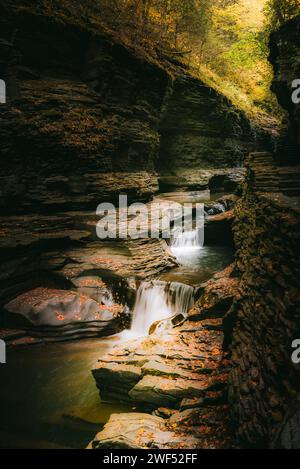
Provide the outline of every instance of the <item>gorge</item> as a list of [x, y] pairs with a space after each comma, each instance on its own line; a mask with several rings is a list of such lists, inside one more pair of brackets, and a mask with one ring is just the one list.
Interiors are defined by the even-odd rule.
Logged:
[[[7, 345], [7, 363], [0, 367], [0, 448], [183, 449], [299, 448], [299, 364], [292, 363], [292, 341], [300, 337], [299, 247], [300, 225], [300, 137], [299, 104], [290, 101], [290, 84], [300, 73], [300, 16], [296, 16], [270, 36], [270, 62], [274, 70], [272, 89], [286, 114], [286, 126], [280, 131], [254, 121], [219, 91], [191, 72], [188, 66], [170, 53], [152, 55], [146, 50], [133, 47], [96, 22], [97, 15], [81, 14], [63, 5], [40, 9], [39, 2], [10, 0], [0, 7], [0, 76], [7, 82], [7, 104], [0, 104], [1, 167], [0, 230], [0, 337]], [[130, 203], [144, 203], [150, 208], [158, 204], [167, 211], [171, 203], [204, 204], [204, 246], [197, 228], [174, 234], [168, 239], [146, 237], [99, 240], [96, 233], [98, 204], [108, 202], [117, 206], [120, 194], [126, 194]], [[122, 220], [122, 210], [117, 208], [117, 221]]]

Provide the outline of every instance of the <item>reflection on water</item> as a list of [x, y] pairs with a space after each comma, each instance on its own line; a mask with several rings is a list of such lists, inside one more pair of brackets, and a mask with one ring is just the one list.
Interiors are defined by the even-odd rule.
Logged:
[[[17, 348], [8, 350], [7, 355], [7, 365], [0, 366], [0, 448], [84, 448], [107, 421], [112, 413], [132, 411], [132, 407], [121, 405], [112, 405], [101, 402], [91, 371], [98, 359], [112, 347], [127, 337], [129, 331], [107, 339], [95, 339], [76, 342]], [[188, 233], [181, 241], [177, 240], [172, 249], [181, 265], [171, 271], [161, 275], [160, 280], [170, 283], [168, 295], [173, 290], [172, 301], [166, 301], [165, 285], [149, 289], [147, 285], [142, 286], [135, 313], [143, 312], [143, 319], [147, 318], [146, 312], [159, 313], [159, 319], [176, 312], [192, 300], [188, 285], [195, 286], [208, 280], [214, 273], [227, 267], [233, 261], [233, 250], [227, 247], [217, 246], [198, 246], [198, 234]], [[136, 315], [136, 330], [148, 331], [148, 322], [140, 324], [140, 316]], [[193, 201], [199, 199], [199, 194], [192, 194]]]
[[161, 280], [168, 281], [180, 281], [195, 286], [210, 279], [214, 273], [222, 270], [232, 263], [234, 258], [234, 252], [233, 248], [222, 246], [205, 246], [201, 248], [193, 247], [183, 249], [181, 248], [172, 248], [173, 253], [177, 258], [180, 266], [160, 276]]
[[133, 409], [127, 406], [106, 404], [101, 402], [91, 371], [98, 360], [118, 338], [109, 339], [96, 339], [71, 343], [54, 344], [42, 346], [23, 347], [13, 350], [8, 350], [7, 365], [0, 367], [1, 386], [0, 391], [0, 447], [5, 448], [48, 448], [63, 447], [84, 448], [114, 412], [125, 412]]

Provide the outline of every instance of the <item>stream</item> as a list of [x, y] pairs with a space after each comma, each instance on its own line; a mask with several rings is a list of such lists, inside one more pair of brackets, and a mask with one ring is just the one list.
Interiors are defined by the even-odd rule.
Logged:
[[97, 360], [122, 340], [147, 335], [151, 324], [179, 313], [186, 314], [194, 301], [194, 286], [208, 280], [214, 273], [223, 269], [233, 261], [233, 248], [221, 246], [199, 246], [196, 232], [185, 233], [182, 238], [174, 240], [171, 249], [181, 265], [150, 282], [143, 282], [139, 288], [135, 305], [132, 312], [132, 322], [131, 329], [113, 337], [43, 345], [29, 346], [7, 349], [7, 365], [0, 368], [1, 381], [0, 396], [0, 447], [37, 448], [84, 448], [108, 420], [112, 413], [130, 412], [136, 408], [127, 405], [109, 404], [101, 402], [91, 371]]

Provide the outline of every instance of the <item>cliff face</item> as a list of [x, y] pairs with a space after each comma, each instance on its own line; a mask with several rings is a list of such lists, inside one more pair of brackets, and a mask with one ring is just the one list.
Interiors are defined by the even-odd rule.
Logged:
[[[112, 289], [111, 272], [123, 279], [129, 290], [127, 279], [135, 275], [145, 279], [177, 264], [165, 245], [157, 240], [138, 243], [101, 244], [95, 236], [96, 210], [99, 203], [106, 201], [117, 203], [119, 194], [126, 193], [130, 201], [149, 200], [159, 189], [160, 173], [179, 167], [175, 188], [182, 177], [180, 170], [184, 167], [195, 175], [186, 179], [185, 187], [207, 187], [215, 174], [223, 180], [253, 144], [251, 127], [245, 116], [223, 97], [188, 74], [186, 70], [172, 60], [153, 57], [144, 51], [122, 44], [98, 23], [99, 12], [93, 12], [93, 2], [60, 1], [46, 2], [10, 0], [0, 7], [0, 74], [7, 81], [8, 103], [0, 106], [0, 212], [1, 216], [0, 251], [2, 265], [0, 295], [0, 306], [11, 312], [7, 305], [19, 298], [13, 309], [14, 314], [23, 313], [18, 309], [24, 292], [31, 291], [33, 297], [47, 293], [49, 301], [43, 310], [46, 317], [59, 290], [65, 312], [72, 297], [75, 303], [87, 282], [94, 282], [94, 276], [100, 277], [108, 289]], [[231, 188], [244, 176], [239, 172], [227, 178]], [[87, 296], [98, 302], [97, 297], [92, 286]], [[68, 289], [73, 295], [65, 297], [61, 289]]]
[[256, 153], [250, 155], [247, 165], [247, 177], [243, 195], [236, 208], [236, 218], [234, 228], [237, 261], [236, 266], [240, 274], [239, 295], [225, 321], [228, 327], [228, 334], [225, 341], [232, 354], [232, 367], [229, 380], [229, 400], [238, 438], [245, 446], [299, 448], [299, 366], [292, 361], [293, 350], [292, 343], [300, 337], [299, 269], [300, 261], [300, 208], [299, 204], [300, 186], [299, 166], [300, 146], [300, 106], [292, 102], [292, 81], [300, 77], [300, 17], [296, 17], [271, 36], [271, 49], [270, 58], [275, 74], [272, 87], [278, 98], [279, 103], [288, 113], [288, 124], [285, 132], [279, 141], [276, 154]]
[[249, 122], [244, 115], [232, 106], [225, 97], [195, 79], [186, 76], [175, 81], [172, 95], [169, 100], [168, 106], [160, 125], [160, 131], [162, 136], [160, 152], [161, 156], [160, 161], [162, 168], [169, 170], [176, 168], [198, 169], [235, 167], [241, 164], [244, 156], [251, 146], [253, 136]]
[[[229, 397], [233, 420], [236, 424], [237, 435], [244, 444], [265, 447], [275, 440], [277, 434], [288, 413], [295, 411], [299, 397], [299, 366], [292, 362], [292, 342], [300, 336], [299, 270], [300, 260], [300, 216], [299, 199], [287, 197], [278, 191], [274, 175], [269, 177], [270, 181], [264, 191], [260, 184], [261, 176], [265, 178], [266, 171], [270, 172], [270, 157], [258, 154], [251, 157], [248, 164], [248, 175], [244, 195], [237, 205], [234, 231], [237, 250], [237, 268], [241, 276], [239, 294], [227, 319], [235, 322], [233, 330], [231, 349], [233, 366], [230, 376]], [[296, 435], [290, 434], [285, 447], [292, 447]]]
[[2, 149], [1, 168], [2, 210], [12, 211], [47, 208], [61, 209], [70, 208], [95, 208], [101, 201], [114, 198], [115, 194], [124, 191], [134, 198], [147, 197], [158, 189], [154, 166], [159, 146], [158, 128], [161, 109], [169, 78], [166, 72], [136, 57], [122, 46], [114, 43], [103, 37], [94, 37], [71, 25], [62, 25], [44, 18], [20, 15], [11, 24], [11, 29], [18, 27], [11, 54], [18, 57], [18, 65], [13, 68], [7, 67], [8, 89], [19, 89], [9, 97], [9, 106], [1, 107], [1, 133]]
[[275, 75], [273, 81], [272, 88], [277, 96], [279, 104], [288, 112], [289, 122], [285, 134], [279, 143], [276, 157], [279, 162], [283, 164], [300, 164], [300, 104], [293, 103], [292, 98], [292, 82], [297, 79], [300, 79], [300, 14], [276, 32], [271, 35], [270, 46], [270, 61], [273, 66]]
[[219, 168], [234, 166], [239, 163], [252, 136], [249, 123], [244, 116], [220, 95], [174, 66], [165, 67], [140, 55], [118, 43], [107, 35], [103, 35], [84, 18], [81, 25], [63, 15], [61, 22], [57, 17], [48, 17], [30, 2], [26, 2], [27, 10], [20, 9], [21, 2], [8, 2], [19, 6], [3, 12], [2, 19], [1, 71], [8, 84], [8, 105], [0, 108], [1, 130], [1, 210], [8, 213], [40, 210], [93, 209], [103, 200], [115, 200], [116, 194], [126, 192], [133, 199], [145, 199], [158, 190], [157, 169], [164, 167]]

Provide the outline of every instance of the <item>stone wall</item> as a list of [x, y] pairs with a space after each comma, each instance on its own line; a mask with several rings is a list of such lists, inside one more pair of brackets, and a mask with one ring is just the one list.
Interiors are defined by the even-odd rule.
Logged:
[[169, 79], [168, 74], [162, 69], [134, 55], [124, 47], [103, 36], [91, 36], [88, 32], [69, 24], [60, 24], [48, 18], [31, 15], [18, 15], [10, 19], [11, 29], [18, 28], [10, 55], [18, 56], [18, 64], [12, 69], [7, 60], [6, 75], [9, 90], [18, 89], [17, 94], [10, 92], [8, 106], [1, 106], [1, 209], [8, 212], [45, 209], [50, 210], [94, 208], [103, 200], [114, 199], [115, 194], [124, 191], [134, 199], [147, 198], [158, 189], [154, 165], [159, 151], [159, 136], [158, 129], [161, 109]]
[[278, 145], [277, 154], [277, 160], [283, 164], [300, 164], [300, 104], [296, 104], [292, 102], [292, 82], [296, 79], [300, 79], [300, 15], [288, 22], [276, 32], [271, 35], [270, 46], [270, 61], [274, 69], [274, 79], [272, 85], [272, 89], [275, 93], [278, 99], [279, 104], [288, 112], [289, 121], [286, 130], [281, 140]]
[[254, 141], [254, 133], [246, 116], [232, 105], [226, 98], [196, 79], [188, 76], [177, 78], [174, 84], [173, 93], [169, 100], [169, 104], [161, 122], [160, 129], [162, 135], [160, 152], [161, 156], [160, 161], [161, 166], [169, 171], [175, 168], [189, 169], [230, 168], [240, 165]]
[[123, 45], [111, 35], [95, 26], [91, 18], [66, 16], [62, 7], [56, 16], [47, 11], [40, 10], [36, 2], [19, 2], [10, 1], [7, 8], [1, 11], [0, 74], [6, 79], [8, 87], [8, 105], [0, 107], [1, 167], [1, 211], [5, 213], [33, 211], [53, 211], [71, 209], [93, 209], [104, 200], [113, 201], [118, 193], [125, 192], [134, 200], [146, 199], [158, 190], [158, 170], [175, 166], [187, 168], [226, 168], [238, 165], [254, 139], [249, 120], [225, 98], [190, 75], [178, 65], [156, 60], [148, 54]]
[[237, 205], [234, 231], [237, 250], [237, 267], [241, 276], [239, 296], [226, 319], [228, 324], [234, 323], [232, 337], [228, 330], [227, 340], [230, 344], [233, 367], [230, 375], [229, 400], [238, 438], [247, 446], [268, 446], [275, 437], [278, 428], [285, 417], [286, 410], [299, 401], [299, 367], [292, 363], [292, 341], [300, 337], [299, 253], [300, 239], [300, 211], [296, 201], [276, 193], [269, 194], [255, 193], [252, 187], [251, 170], [243, 197]]

